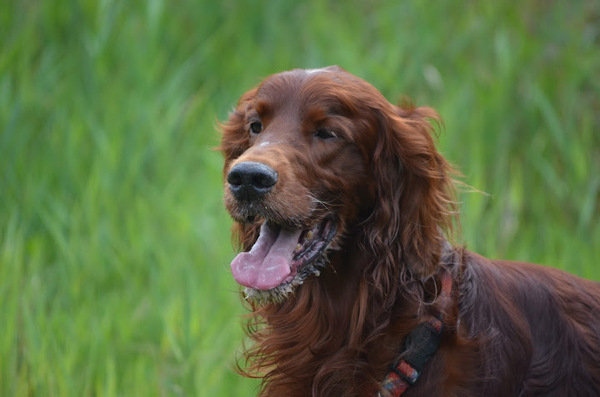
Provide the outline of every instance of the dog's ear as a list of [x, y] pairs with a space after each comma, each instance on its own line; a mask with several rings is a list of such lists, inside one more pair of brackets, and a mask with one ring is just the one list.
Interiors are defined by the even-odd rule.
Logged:
[[[250, 103], [256, 97], [257, 88], [254, 88], [242, 95], [236, 106], [230, 114], [228, 120], [224, 123], [219, 123], [219, 127], [221, 134], [221, 143], [218, 148], [222, 153], [224, 157], [223, 176], [225, 181], [231, 164], [234, 160], [243, 154], [250, 147], [249, 138], [249, 134], [247, 130], [245, 117], [247, 109]], [[239, 224], [234, 222], [231, 230], [232, 234], [232, 240], [238, 250], [247, 251], [258, 236], [259, 226], [251, 224]]]
[[387, 108], [381, 110], [372, 167], [376, 182], [378, 197], [373, 219], [374, 224], [371, 244], [387, 258], [388, 267], [399, 263], [404, 265], [399, 269], [381, 269], [382, 272], [390, 271], [398, 277], [403, 278], [410, 276], [422, 279], [429, 277], [435, 272], [440, 257], [445, 232], [451, 233], [455, 208], [453, 197], [453, 182], [450, 176], [451, 167], [435, 147], [435, 132], [434, 125], [439, 124], [438, 114], [432, 109], [423, 107], [397, 107], [390, 104]]
[[249, 103], [256, 97], [257, 88], [253, 88], [241, 96], [236, 106], [229, 115], [228, 120], [224, 123], [219, 123], [219, 127], [221, 134], [221, 143], [218, 148], [222, 153], [225, 160], [223, 170], [224, 175], [227, 173], [231, 162], [240, 156], [243, 152], [249, 148], [249, 135], [246, 129], [246, 123], [245, 116]]

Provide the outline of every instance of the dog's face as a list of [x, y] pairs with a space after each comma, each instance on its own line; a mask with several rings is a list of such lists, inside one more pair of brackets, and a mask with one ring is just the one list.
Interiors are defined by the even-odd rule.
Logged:
[[[235, 258], [231, 266], [234, 277], [241, 285], [246, 286], [248, 295], [270, 300], [283, 298], [309, 275], [318, 273], [325, 264], [328, 250], [342, 247], [344, 232], [369, 215], [375, 195], [375, 187], [369, 169], [369, 158], [374, 146], [376, 120], [371, 119], [372, 113], [357, 110], [356, 90], [373, 89], [364, 82], [337, 67], [313, 70], [296, 70], [271, 76], [256, 89], [243, 96], [227, 124], [223, 128], [222, 148], [225, 154], [225, 205], [231, 216], [249, 236], [250, 250]], [[261, 233], [253, 233], [259, 227]]]
[[[227, 122], [222, 127], [222, 150], [225, 156], [225, 205], [235, 221], [234, 232], [242, 243], [243, 252], [231, 262], [233, 275], [250, 296], [269, 301], [283, 299], [309, 276], [321, 272], [330, 253], [334, 264], [351, 261], [349, 254], [353, 246], [360, 245], [369, 251], [371, 260], [365, 261], [375, 282], [390, 287], [403, 275], [427, 277], [435, 270], [443, 242], [442, 230], [451, 230], [454, 211], [449, 165], [436, 149], [430, 120], [438, 120], [434, 110], [423, 107], [398, 107], [391, 104], [371, 84], [336, 67], [322, 69], [289, 71], [271, 76], [256, 88], [244, 94]], [[345, 261], [336, 261], [342, 254]]]

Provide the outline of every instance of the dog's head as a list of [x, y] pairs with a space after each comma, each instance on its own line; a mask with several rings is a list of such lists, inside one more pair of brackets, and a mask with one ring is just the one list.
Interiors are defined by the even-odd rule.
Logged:
[[[257, 87], [244, 94], [222, 129], [221, 149], [224, 154], [225, 205], [235, 222], [234, 231], [243, 251], [231, 263], [234, 278], [246, 288], [248, 296], [269, 301], [282, 300], [308, 277], [319, 274], [325, 267], [330, 256], [343, 255], [349, 244], [362, 244], [381, 260], [373, 270], [394, 278], [406, 269], [421, 275], [431, 274], [439, 255], [441, 228], [449, 226], [448, 165], [435, 148], [428, 119], [436, 118], [435, 112], [426, 108], [402, 108], [392, 105], [371, 85], [337, 67], [321, 69], [294, 70], [270, 76]], [[393, 265], [404, 261], [405, 267]], [[400, 261], [390, 256], [402, 256]]]

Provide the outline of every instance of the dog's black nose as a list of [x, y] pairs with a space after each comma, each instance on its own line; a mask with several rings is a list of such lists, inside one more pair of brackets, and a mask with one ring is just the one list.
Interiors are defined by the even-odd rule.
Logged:
[[257, 162], [252, 162], [248, 161], [237, 164], [231, 169], [227, 176], [227, 181], [230, 185], [230, 189], [237, 200], [250, 201], [264, 197], [273, 187], [277, 183], [278, 175], [276, 171], [267, 165]]

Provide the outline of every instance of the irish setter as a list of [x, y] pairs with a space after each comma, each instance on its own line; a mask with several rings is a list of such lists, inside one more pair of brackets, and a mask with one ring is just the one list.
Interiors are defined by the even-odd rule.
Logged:
[[450, 243], [457, 215], [452, 168], [435, 148], [434, 126], [439, 122], [436, 112], [430, 108], [392, 105], [373, 86], [335, 66], [321, 69], [294, 70], [273, 75], [243, 95], [227, 121], [221, 126], [225, 184], [225, 205], [234, 220], [233, 233], [242, 252], [231, 263], [233, 276], [245, 289], [244, 294], [252, 312], [246, 328], [252, 342], [238, 368], [244, 375], [262, 377], [260, 396], [290, 396], [600, 396], [600, 284], [545, 267], [524, 263], [490, 260]]

